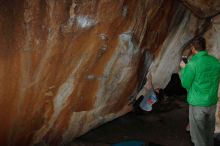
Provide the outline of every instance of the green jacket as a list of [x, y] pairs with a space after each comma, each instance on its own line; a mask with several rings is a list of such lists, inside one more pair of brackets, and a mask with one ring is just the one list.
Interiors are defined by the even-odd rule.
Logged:
[[200, 51], [192, 57], [186, 66], [181, 71], [180, 77], [181, 79], [182, 86], [187, 89], [188, 94], [187, 95], [187, 100], [190, 105], [197, 106], [209, 106], [214, 105], [217, 103], [218, 99], [218, 90], [220, 74], [220, 64], [219, 60], [214, 57], [209, 55], [206, 51]]

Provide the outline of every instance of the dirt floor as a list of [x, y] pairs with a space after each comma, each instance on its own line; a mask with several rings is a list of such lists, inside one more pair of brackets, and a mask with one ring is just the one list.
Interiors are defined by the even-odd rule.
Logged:
[[151, 111], [153, 112], [143, 114], [132, 112], [129, 113], [124, 116], [107, 123], [100, 127], [95, 129], [80, 137], [74, 140], [69, 146], [108, 146], [115, 143], [125, 140], [140, 140], [145, 142], [146, 146], [153, 146], [152, 143], [157, 144], [164, 146], [192, 146], [189, 133], [185, 131], [185, 127], [188, 122], [188, 106], [184, 100], [175, 100], [169, 105], [171, 108], [164, 111]]

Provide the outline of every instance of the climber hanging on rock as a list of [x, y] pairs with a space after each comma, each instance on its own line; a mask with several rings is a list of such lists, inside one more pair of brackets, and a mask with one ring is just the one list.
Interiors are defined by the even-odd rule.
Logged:
[[146, 76], [147, 81], [146, 82], [138, 93], [135, 99], [135, 101], [133, 105], [133, 111], [137, 113], [142, 113], [145, 111], [147, 111], [148, 112], [153, 110], [158, 112], [162, 112], [170, 110], [175, 107], [174, 97], [179, 96], [186, 96], [186, 90], [182, 87], [180, 78], [178, 74], [179, 73], [173, 73], [169, 82], [164, 89], [160, 88], [154, 89], [152, 82], [152, 76], [150, 71]]
[[158, 99], [157, 98], [155, 91], [153, 87], [152, 81], [152, 77], [151, 73], [148, 73], [146, 77], [147, 78], [147, 82], [146, 83], [136, 97], [136, 101], [134, 105], [134, 110], [138, 110], [140, 108], [142, 110], [147, 111], [151, 111], [152, 109], [153, 104], [157, 102]]

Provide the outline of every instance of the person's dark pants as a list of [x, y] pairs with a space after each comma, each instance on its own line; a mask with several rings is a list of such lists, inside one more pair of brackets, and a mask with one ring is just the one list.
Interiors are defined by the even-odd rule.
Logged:
[[189, 105], [189, 117], [190, 131], [191, 139], [195, 146], [214, 146], [214, 135], [215, 125], [215, 121], [216, 105], [215, 105], [208, 107], [203, 107]]

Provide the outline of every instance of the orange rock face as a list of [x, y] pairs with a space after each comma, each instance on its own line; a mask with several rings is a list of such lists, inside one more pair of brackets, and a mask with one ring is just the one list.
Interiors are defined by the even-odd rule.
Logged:
[[[45, 143], [52, 146], [63, 144], [97, 126], [120, 116], [131, 110], [131, 107], [128, 103], [131, 96], [135, 96], [139, 90], [144, 74], [148, 71], [148, 67], [151, 66], [155, 83], [158, 87], [162, 87], [168, 82], [170, 74], [177, 68], [183, 45], [194, 36], [204, 21], [197, 18], [180, 2], [173, 0], [166, 1], [156, 0], [62, 0], [11, 0], [13, 1], [0, 0], [0, 77], [1, 81], [0, 88], [0, 145], [8, 146], [19, 145], [25, 146], [32, 145], [39, 143]], [[168, 63], [160, 63], [168, 60]], [[162, 78], [159, 77], [163, 74]]]

